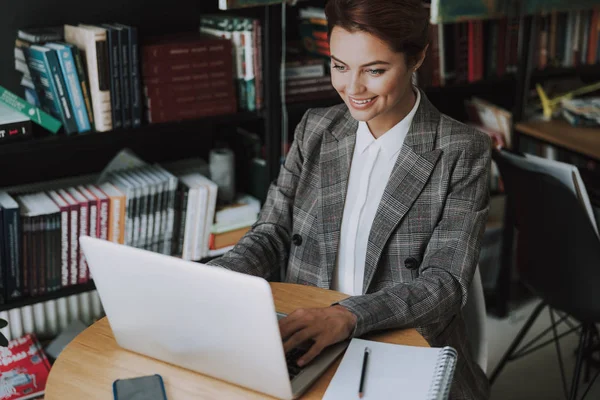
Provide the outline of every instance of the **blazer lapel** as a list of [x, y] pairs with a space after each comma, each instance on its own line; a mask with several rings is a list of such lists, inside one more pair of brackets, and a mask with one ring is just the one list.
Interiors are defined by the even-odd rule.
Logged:
[[318, 216], [319, 238], [322, 265], [328, 267], [321, 269], [318, 286], [326, 288], [330, 287], [333, 271], [336, 261], [339, 245], [341, 225], [348, 183], [350, 167], [354, 150], [358, 122], [352, 118], [350, 113], [347, 109], [338, 122], [334, 122], [323, 136], [323, 140], [321, 148], [320, 171], [321, 182], [320, 203], [320, 211]]
[[396, 162], [377, 210], [369, 237], [365, 265], [365, 274], [362, 293], [366, 293], [373, 277], [383, 250], [391, 235], [408, 211], [426, 184], [442, 151], [433, 148], [435, 141], [440, 114], [427, 99], [423, 92], [421, 92], [421, 101]]

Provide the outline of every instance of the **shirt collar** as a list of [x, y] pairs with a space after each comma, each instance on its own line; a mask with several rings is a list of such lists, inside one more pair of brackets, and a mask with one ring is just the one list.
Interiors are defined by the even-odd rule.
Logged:
[[380, 146], [383, 152], [388, 158], [392, 159], [398, 154], [402, 147], [405, 138], [411, 125], [412, 121], [420, 103], [421, 97], [419, 90], [415, 90], [416, 94], [416, 100], [414, 105], [409, 114], [389, 130], [377, 139], [374, 138], [369, 129], [367, 123], [363, 121], [359, 121], [359, 125], [357, 131], [357, 135], [355, 147], [357, 154], [362, 154], [371, 145], [375, 143]]

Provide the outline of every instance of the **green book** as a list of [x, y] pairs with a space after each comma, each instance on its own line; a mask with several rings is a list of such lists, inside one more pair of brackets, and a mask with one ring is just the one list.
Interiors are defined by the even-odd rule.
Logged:
[[62, 124], [59, 120], [51, 116], [38, 108], [33, 106], [21, 98], [1, 86], [0, 87], [0, 102], [23, 114], [36, 123], [55, 134], [60, 128]]

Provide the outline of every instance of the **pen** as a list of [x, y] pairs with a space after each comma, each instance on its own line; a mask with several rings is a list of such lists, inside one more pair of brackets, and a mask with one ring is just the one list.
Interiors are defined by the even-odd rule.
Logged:
[[367, 347], [365, 347], [362, 366], [360, 382], [359, 391], [359, 398], [363, 398], [364, 392], [364, 382], [369, 354], [370, 354], [370, 349]]

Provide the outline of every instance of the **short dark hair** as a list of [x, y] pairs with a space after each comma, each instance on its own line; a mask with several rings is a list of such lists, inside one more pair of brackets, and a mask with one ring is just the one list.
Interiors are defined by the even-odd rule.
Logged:
[[384, 41], [392, 50], [406, 54], [407, 64], [411, 67], [417, 62], [421, 53], [429, 42], [429, 9], [423, 6], [422, 0], [329, 0], [325, 8], [328, 24], [329, 38], [334, 27], [339, 27], [351, 32], [362, 31], [373, 35]]

